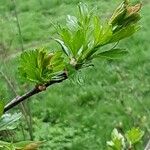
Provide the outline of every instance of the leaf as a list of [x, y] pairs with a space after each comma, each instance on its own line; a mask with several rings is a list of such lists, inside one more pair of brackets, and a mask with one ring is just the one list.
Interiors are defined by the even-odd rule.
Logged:
[[83, 48], [85, 41], [85, 36], [83, 30], [78, 30], [75, 34], [72, 40], [72, 43], [73, 47], [72, 52], [75, 58], [77, 55], [81, 55], [82, 53]]
[[7, 130], [11, 130], [15, 129], [17, 125], [16, 126], [16, 121], [18, 121], [21, 117], [21, 113], [16, 113], [12, 115], [10, 114], [4, 114], [4, 115], [0, 117], [0, 131]]
[[138, 22], [140, 18], [140, 14], [138, 12], [140, 11], [141, 7], [141, 3], [135, 4], [137, 5], [131, 6], [129, 3], [129, 1], [126, 1], [122, 2], [119, 6], [114, 12], [112, 16], [109, 21], [109, 23], [110, 23], [114, 26], [112, 27], [119, 28], [120, 28], [121, 25], [121, 28], [128, 25], [132, 25]]
[[2, 100], [0, 100], [0, 118], [2, 116], [4, 109], [4, 101]]
[[100, 58], [113, 59], [118, 59], [127, 54], [129, 53], [124, 49], [110, 49], [112, 50], [102, 52], [94, 55], [93, 58]]
[[122, 2], [115, 10], [112, 15], [109, 21], [109, 23], [112, 23], [110, 24], [115, 25], [123, 21], [124, 18], [126, 13], [126, 9], [125, 6], [126, 6], [125, 2]]
[[38, 50], [28, 50], [30, 51], [26, 51], [21, 54], [20, 59], [20, 65], [19, 69], [21, 74], [22, 74], [22, 76], [31, 81], [38, 83], [40, 79], [40, 70], [38, 68], [38, 63], [37, 59], [38, 55]]
[[122, 133], [121, 135], [117, 130], [118, 129], [114, 129], [112, 132], [111, 137], [111, 141], [108, 141], [107, 143], [108, 149], [117, 150], [124, 150], [125, 146], [125, 140], [123, 136], [122, 137]]
[[81, 3], [81, 1], [78, 6], [79, 10], [79, 12], [80, 16], [79, 14], [80, 22], [81, 26], [87, 28], [89, 24], [90, 20], [90, 15], [91, 15], [86, 4], [85, 3]]
[[70, 29], [71, 31], [75, 31], [78, 30], [79, 27], [77, 18], [74, 16], [72, 16], [68, 15], [66, 21], [68, 22], [66, 24], [69, 30]]
[[127, 9], [127, 16], [125, 17], [128, 17], [139, 12], [141, 9], [142, 5], [143, 4], [139, 3], [133, 6], [128, 6]]
[[70, 56], [70, 54], [69, 50], [64, 43], [64, 42], [58, 39], [54, 39], [59, 45], [60, 43], [60, 47], [61, 46], [64, 53], [68, 56]]
[[[47, 49], [35, 49], [37, 50], [32, 50], [23, 52], [21, 55], [20, 61], [20, 65], [19, 69], [22, 75], [23, 76], [30, 81], [34, 82], [37, 84], [43, 84], [51, 80], [58, 73], [63, 71], [64, 70], [64, 66], [63, 57], [61, 57], [62, 53], [59, 53], [59, 56], [58, 53], [59, 52], [52, 53], [48, 53]], [[57, 58], [56, 56], [57, 54]], [[54, 58], [56, 59], [53, 59]]]
[[100, 20], [98, 16], [95, 16], [94, 19], [93, 23], [94, 25], [94, 39], [95, 45], [97, 45], [99, 41], [100, 35], [102, 31], [102, 26], [100, 24]]
[[[79, 6], [79, 13], [78, 17], [76, 17], [68, 15], [67, 20], [66, 26], [64, 27], [60, 27], [58, 31], [60, 36], [61, 36], [61, 40], [57, 39], [56, 41], [60, 44], [63, 51], [69, 58], [70, 61], [73, 67], [78, 68], [80, 68], [85, 65], [95, 57], [92, 56], [98, 57], [102, 57], [115, 59], [120, 57], [121, 56], [127, 52], [123, 50], [112, 50], [111, 52], [99, 53], [98, 52], [99, 48], [108, 44], [115, 43], [119, 42], [119, 41], [132, 35], [140, 28], [136, 24], [139, 19], [139, 14], [137, 13], [140, 9], [140, 5], [131, 6], [129, 5], [129, 1], [125, 0], [124, 0], [114, 12], [111, 18], [103, 23], [103, 22], [100, 21], [99, 16], [95, 15], [93, 15], [94, 13], [88, 9], [87, 5], [83, 3], [79, 3], [78, 8]], [[72, 62], [71, 60], [76, 60]], [[79, 66], [81, 67], [76, 67]]]
[[14, 143], [14, 147], [15, 146], [17, 150], [37, 150], [39, 147], [43, 142], [41, 141], [22, 141], [20, 142]]
[[114, 33], [113, 34], [113, 35], [110, 41], [108, 42], [110, 43], [117, 42], [132, 35], [137, 31], [138, 31], [140, 27], [135, 25], [130, 25], [126, 27], [125, 27]]
[[144, 132], [138, 128], [133, 128], [127, 132], [126, 135], [125, 135], [129, 143], [131, 143], [133, 145], [139, 142], [140, 142], [140, 141], [142, 138], [144, 134]]
[[109, 24], [105, 24], [107, 25], [103, 25], [102, 30], [99, 36], [98, 43], [99, 46], [102, 46], [109, 43], [110, 39], [111, 39], [113, 34], [112, 30], [112, 26]]

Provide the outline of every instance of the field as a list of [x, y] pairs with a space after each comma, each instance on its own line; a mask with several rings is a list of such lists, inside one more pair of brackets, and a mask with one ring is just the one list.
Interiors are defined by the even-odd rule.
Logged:
[[[119, 43], [120, 46], [128, 49], [129, 54], [121, 59], [113, 61], [94, 60], [94, 66], [83, 70], [62, 83], [51, 87], [46, 91], [29, 99], [27, 103], [30, 109], [32, 116], [32, 127], [30, 131], [33, 136], [34, 140], [46, 141], [41, 148], [41, 150], [53, 149], [56, 150], [102, 150], [106, 149], [106, 141], [110, 140], [112, 129], [117, 128], [124, 132], [135, 126], [139, 127], [146, 132], [140, 147], [136, 149], [141, 150], [143, 149], [150, 135], [150, 52], [149, 48], [150, 22], [150, 16], [149, 14], [150, 4], [148, 0], [143, 0], [143, 7], [141, 12], [142, 16], [140, 23], [142, 27], [140, 31], [133, 36]], [[53, 24], [63, 24], [67, 14], [75, 15], [76, 9], [79, 0], [16, 0], [16, 7], [22, 35], [23, 49], [32, 49], [40, 47], [46, 47], [53, 51], [59, 49], [60, 47], [50, 40], [50, 36], [57, 36]], [[12, 0], [0, 0], [0, 32], [1, 36], [0, 43], [0, 68], [11, 82], [16, 92], [20, 95], [32, 88], [34, 86], [24, 82], [20, 77], [18, 73], [18, 57], [22, 50], [21, 39], [18, 31], [16, 18], [15, 15], [15, 6]], [[114, 8], [119, 4], [120, 0], [116, 0], [113, 2], [110, 0], [84, 0], [90, 8], [97, 7], [97, 11], [102, 18], [108, 17]], [[15, 97], [14, 93], [3, 76], [0, 76], [0, 99], [4, 99], [6, 103]], [[28, 128], [25, 120], [23, 116], [22, 123], [15, 131], [14, 140], [17, 141], [31, 138], [29, 137]], [[16, 107], [12, 112], [19, 111]], [[7, 141], [13, 137], [6, 137]], [[22, 132], [22, 125], [24, 127]]]

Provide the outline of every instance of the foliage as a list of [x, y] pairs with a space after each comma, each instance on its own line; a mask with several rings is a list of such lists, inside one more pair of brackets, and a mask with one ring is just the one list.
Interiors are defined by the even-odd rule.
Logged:
[[[58, 39], [55, 39], [61, 46], [64, 53], [69, 57], [70, 61], [70, 65], [76, 69], [80, 69], [84, 66], [90, 65], [92, 60], [97, 57], [107, 58], [112, 59], [117, 58], [122, 55], [127, 53], [127, 51], [123, 49], [115, 48], [116, 46], [108, 50], [103, 51], [99, 52], [99, 48], [105, 45], [118, 42], [123, 39], [130, 36], [137, 31], [137, 23], [138, 21], [137, 16], [139, 16], [138, 12], [140, 9], [140, 3], [134, 6], [130, 6], [128, 2], [124, 1], [115, 11], [110, 19], [105, 23], [101, 23], [100, 18], [92, 13], [88, 8], [86, 4], [79, 3], [79, 17], [77, 18], [73, 16], [68, 15], [66, 27], [58, 27], [58, 32], [62, 40]], [[56, 52], [53, 54], [49, 54], [43, 49], [36, 49], [36, 50], [24, 52], [21, 56], [21, 64], [20, 71], [24, 77], [39, 84], [48, 82], [59, 75], [62, 71], [66, 70], [64, 63], [65, 63], [62, 58], [61, 53]], [[120, 17], [122, 20], [120, 24]], [[69, 73], [69, 69], [67, 68]]]
[[134, 146], [140, 142], [141, 142], [141, 140], [144, 134], [144, 132], [138, 128], [132, 128], [131, 130], [127, 131], [128, 132], [124, 135], [120, 133], [119, 133], [117, 129], [114, 129], [111, 136], [111, 141], [109, 141], [107, 142], [108, 150], [129, 150], [134, 149]]
[[69, 57], [71, 65], [78, 69], [90, 62], [93, 58], [98, 57], [110, 58], [110, 59], [114, 58], [118, 58], [118, 56], [128, 53], [127, 52], [126, 50], [113, 47], [113, 48], [103, 51], [105, 52], [98, 50], [102, 47], [108, 44], [112, 43], [116, 43], [125, 38], [130, 36], [136, 32], [139, 28], [137, 24], [140, 18], [140, 16], [138, 12], [142, 6], [139, 4], [132, 6], [129, 5], [129, 2], [125, 1], [114, 11], [114, 12], [111, 18], [106, 21], [103, 23], [99, 17], [99, 16], [94, 14], [94, 12], [88, 10], [88, 8], [86, 4], [79, 3], [79, 17], [72, 16], [68, 15], [66, 22], [67, 20], [67, 22], [65, 27], [59, 26], [58, 28], [58, 32], [61, 37], [61, 41], [60, 39], [55, 39], [61, 46], [65, 54]]
[[[61, 56], [62, 55], [61, 52], [49, 53], [48, 52], [46, 49], [38, 49], [34, 50], [26, 51], [21, 54], [20, 63], [20, 71], [23, 76], [24, 77], [29, 80], [39, 84], [47, 82], [58, 77], [56, 76], [62, 72], [63, 72], [64, 68], [63, 59]], [[60, 76], [59, 76], [58, 79], [62, 77]]]
[[[12, 115], [10, 114], [3, 114], [4, 106], [4, 104], [1, 100], [0, 103], [0, 112], [2, 112], [0, 116], [0, 132], [5, 131], [14, 130], [17, 126], [16, 121], [18, 121], [21, 117], [21, 113], [16, 113]], [[0, 140], [0, 149], [2, 148], [4, 150], [35, 150], [40, 146], [42, 142], [25, 141], [23, 141], [15, 143], [11, 142], [11, 143], [3, 141]]]
[[13, 114], [3, 114], [0, 119], [0, 131], [7, 130], [12, 130], [16, 128], [17, 124], [15, 122], [19, 120], [21, 116], [21, 113], [17, 113]]
[[140, 141], [144, 134], [145, 133], [138, 128], [132, 128], [131, 130], [127, 132], [125, 136], [126, 136], [127, 139], [130, 144], [130, 147], [132, 147], [132, 145], [136, 144]]
[[[93, 142], [91, 137], [88, 141], [84, 136], [75, 143], [74, 144], [74, 150], [87, 148], [84, 146], [93, 146], [93, 149], [105, 149], [105, 142], [109, 137], [109, 133], [112, 128], [121, 122], [126, 129], [128, 129], [136, 124], [141, 125], [148, 134], [149, 128], [149, 115], [147, 114], [149, 107], [149, 54], [149, 42], [148, 38], [149, 32], [149, 1], [143, 0], [144, 5], [142, 12], [143, 17], [142, 22], [143, 27], [141, 31], [134, 36], [123, 42], [119, 44], [121, 47], [130, 49], [130, 54], [121, 61], [118, 60], [114, 62], [110, 61], [101, 61], [101, 64], [97, 59], [94, 63], [95, 67], [92, 69], [85, 70], [75, 78], [80, 82], [76, 84], [76, 80], [72, 79], [71, 81], [65, 82], [61, 85], [54, 86], [47, 92], [37, 97], [33, 97], [33, 102], [31, 101], [33, 116], [38, 118], [36, 121], [33, 117], [34, 122], [32, 123], [38, 128], [34, 129], [35, 133], [39, 134], [38, 129], [39, 126], [38, 121], [42, 124], [45, 117], [44, 111], [48, 110], [53, 112], [47, 115], [48, 120], [47, 125], [51, 124], [51, 119], [55, 120], [53, 128], [61, 123], [64, 125], [66, 120], [70, 123], [65, 126], [70, 128], [74, 127], [75, 130], [80, 129], [84, 123], [85, 127], [97, 125], [94, 132], [89, 133], [90, 136], [95, 136]], [[58, 4], [54, 1], [44, 1], [46, 8], [42, 5], [38, 5], [39, 1], [35, 0], [24, 1], [20, 0], [21, 1], [16, 1], [24, 40], [25, 47], [31, 49], [40, 45], [56, 49], [58, 48], [47, 41], [49, 35], [54, 33], [54, 29], [50, 24], [49, 20], [53, 20], [53, 22], [63, 22], [64, 15], [68, 12], [74, 14], [74, 8], [77, 1], [64, 0]], [[17, 32], [13, 37], [13, 42], [8, 55], [7, 56], [6, 64], [0, 64], [8, 74], [12, 80], [18, 84], [17, 78], [16, 67], [18, 65], [14, 59], [14, 55], [19, 49], [19, 45], [17, 42]], [[117, 0], [112, 2], [108, 0], [108, 1], [87, 0], [86, 2], [90, 7], [97, 6], [99, 11], [102, 12], [102, 17], [108, 16], [106, 9], [110, 12], [119, 1]], [[2, 13], [8, 14], [10, 19], [8, 23], [4, 14], [4, 23], [11, 26], [14, 33], [16, 32], [15, 27], [15, 20], [12, 14], [14, 9], [10, 6], [11, 2], [6, 6], [6, 1], [1, 1], [3, 9]], [[0, 90], [0, 96], [5, 97], [9, 100], [12, 96], [4, 82], [0, 80], [1, 87]], [[18, 85], [22, 88], [16, 87], [21, 94], [24, 91], [29, 89], [26, 84], [22, 85]], [[8, 35], [6, 26], [5, 24], [1, 31], [3, 32], [5, 28], [5, 36], [11, 40], [12, 36]], [[17, 130], [18, 134], [17, 140], [18, 139], [22, 140], [21, 130]], [[42, 134], [43, 140], [51, 132], [47, 132]], [[39, 129], [44, 131], [44, 127]], [[99, 144], [95, 143], [98, 139]], [[136, 148], [140, 150], [145, 148]], [[46, 147], [41, 149], [47, 150]], [[52, 143], [46, 142], [50, 145]], [[59, 127], [63, 130], [62, 126]], [[81, 140], [85, 142], [80, 142]]]
[[1, 111], [0, 116], [0, 132], [4, 130], [11, 130], [16, 128], [15, 123], [15, 122], [19, 120], [21, 116], [21, 113], [16, 113], [12, 115], [10, 114], [3, 114], [4, 107], [4, 103], [1, 99], [0, 101], [0, 113]]

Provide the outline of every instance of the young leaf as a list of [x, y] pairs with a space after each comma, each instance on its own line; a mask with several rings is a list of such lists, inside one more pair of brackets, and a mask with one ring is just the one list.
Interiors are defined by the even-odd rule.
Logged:
[[70, 52], [68, 48], [66, 46], [63, 41], [58, 39], [54, 39], [61, 47], [64, 52], [67, 56], [70, 56]]
[[72, 16], [68, 15], [66, 21], [68, 22], [66, 24], [69, 30], [70, 29], [71, 31], [75, 31], [78, 30], [79, 27], [77, 18], [74, 16]]
[[100, 58], [113, 59], [118, 59], [127, 54], [128, 52], [124, 49], [110, 49], [112, 50], [105, 51], [94, 55], [93, 58]]
[[138, 128], [133, 128], [127, 132], [126, 135], [125, 135], [129, 143], [131, 143], [131, 145], [133, 145], [139, 142], [140, 142], [140, 141], [144, 134], [144, 132]]
[[95, 16], [93, 21], [94, 27], [94, 44], [97, 45], [99, 41], [101, 32], [102, 32], [102, 25], [100, 24], [100, 20], [98, 16]]
[[4, 114], [4, 115], [0, 117], [0, 131], [7, 130], [11, 130], [16, 128], [16, 123], [15, 125], [16, 121], [18, 121], [21, 117], [21, 113], [16, 113], [12, 115], [10, 114]]
[[102, 31], [100, 35], [99, 34], [99, 38], [98, 45], [102, 46], [109, 43], [109, 42], [113, 35], [112, 28], [113, 27], [109, 24], [107, 24], [102, 27]]
[[0, 100], [0, 118], [2, 116], [4, 108], [4, 101], [2, 100]]
[[73, 16], [68, 16], [66, 26], [63, 28], [59, 28], [59, 35], [61, 36], [61, 40], [57, 40], [57, 41], [61, 46], [64, 53], [69, 57], [70, 61], [69, 63], [75, 68], [78, 69], [84, 66], [92, 60], [93, 56], [98, 57], [102, 57], [114, 59], [118, 58], [122, 55], [126, 53], [126, 52], [127, 51], [118, 49], [112, 50], [108, 53], [108, 51], [107, 51], [103, 53], [98, 53], [99, 50], [102, 46], [113, 43], [116, 43], [123, 39], [128, 37], [135, 33], [140, 28], [137, 24], [140, 15], [138, 13], [141, 8], [141, 5], [139, 4], [133, 6], [129, 5], [129, 1], [125, 0], [124, 0], [114, 12], [111, 18], [103, 23], [100, 21], [99, 16], [93, 15], [89, 10], [86, 4], [80, 3], [79, 6], [79, 17], [77, 18]]
[[130, 25], [126, 27], [125, 27], [114, 33], [113, 33], [112, 37], [109, 42], [110, 43], [117, 42], [132, 35], [140, 29], [140, 27], [136, 25]]
[[108, 141], [107, 144], [108, 148], [112, 149], [113, 150], [124, 150], [125, 146], [125, 140], [122, 134], [121, 134], [116, 130], [118, 129], [114, 129], [111, 135], [111, 141]]
[[138, 12], [140, 11], [141, 7], [141, 3], [135, 4], [137, 5], [132, 6], [128, 3], [130, 2], [126, 0], [124, 0], [114, 12], [112, 16], [109, 21], [109, 23], [113, 25], [113, 27], [118, 28], [130, 25], [132, 25], [138, 22], [140, 18], [140, 14]]
[[20, 63], [20, 68], [19, 68], [22, 75], [27, 79], [38, 84], [43, 84], [51, 80], [52, 80], [53, 77], [58, 76], [56, 75], [64, 70], [64, 64], [63, 60], [62, 53], [58, 52], [52, 53], [47, 53], [49, 52], [45, 49], [38, 49], [34, 50], [26, 51], [21, 54]]

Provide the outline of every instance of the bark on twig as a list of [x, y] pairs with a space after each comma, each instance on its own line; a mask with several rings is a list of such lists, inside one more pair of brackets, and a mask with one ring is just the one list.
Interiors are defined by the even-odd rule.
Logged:
[[[12, 100], [6, 105], [4, 109], [4, 113], [16, 106], [20, 103], [33, 96], [34, 95], [39, 93], [45, 90], [46, 89], [41, 89], [41, 86], [39, 86], [34, 87], [33, 89], [21, 96], [18, 96]], [[67, 79], [67, 75], [65, 71], [62, 75], [61, 73], [61, 76], [62, 78], [58, 80], [52, 80], [43, 85], [42, 86], [43, 87], [47, 88], [48, 87], [54, 84], [59, 83]]]

